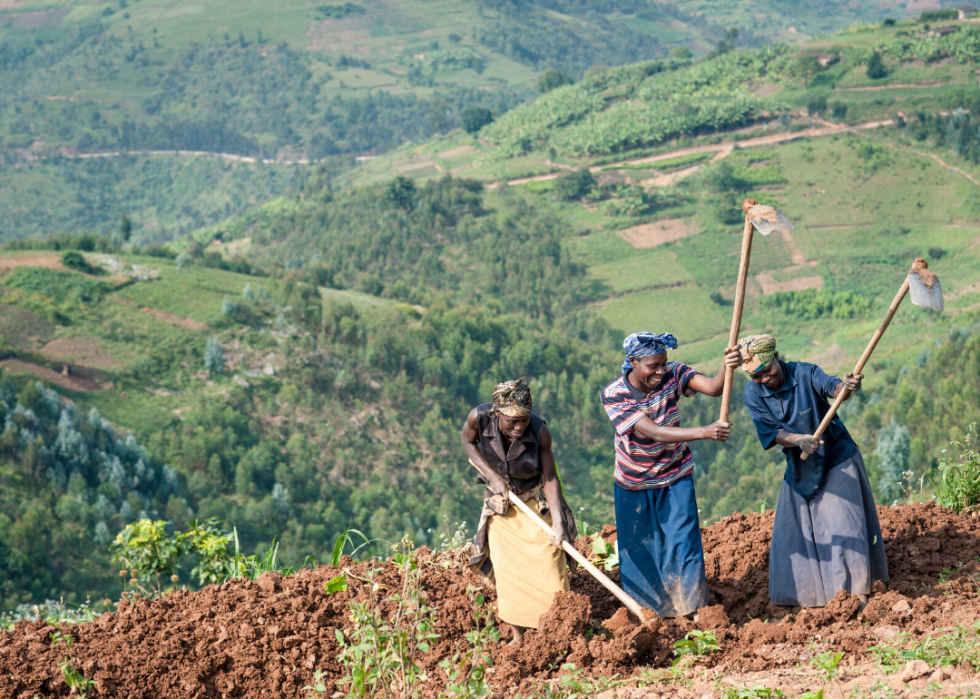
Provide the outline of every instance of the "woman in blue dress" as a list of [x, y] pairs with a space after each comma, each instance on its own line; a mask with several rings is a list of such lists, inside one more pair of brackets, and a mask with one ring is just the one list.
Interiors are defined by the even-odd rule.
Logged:
[[818, 366], [804, 362], [784, 362], [778, 355], [775, 338], [770, 335], [754, 335], [739, 341], [743, 368], [752, 379], [745, 389], [745, 401], [765, 450], [780, 445], [788, 462], [776, 510], [769, 561], [769, 591], [773, 605], [813, 607], [825, 606], [842, 589], [866, 602], [874, 580], [888, 581], [888, 571], [882, 535], [871, 488], [860, 451], [839, 418], [835, 416], [819, 442], [812, 437], [836, 396], [846, 387], [851, 393], [860, 390], [863, 376], [846, 373], [843, 379], [828, 375]]

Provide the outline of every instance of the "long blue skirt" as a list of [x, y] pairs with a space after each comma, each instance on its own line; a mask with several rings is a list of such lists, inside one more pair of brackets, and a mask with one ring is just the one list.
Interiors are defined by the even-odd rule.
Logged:
[[806, 500], [783, 481], [775, 516], [769, 562], [769, 589], [771, 601], [775, 605], [813, 607], [825, 606], [840, 589], [854, 595], [869, 595], [874, 580], [888, 581], [889, 577], [883, 539], [872, 491], [861, 455], [857, 454], [830, 469], [821, 488], [812, 499]]
[[661, 617], [675, 617], [687, 615], [708, 604], [708, 592], [701, 535], [694, 488], [693, 477], [689, 475], [664, 488], [632, 491], [615, 486], [615, 507], [622, 587], [627, 593], [645, 607], [652, 609]]

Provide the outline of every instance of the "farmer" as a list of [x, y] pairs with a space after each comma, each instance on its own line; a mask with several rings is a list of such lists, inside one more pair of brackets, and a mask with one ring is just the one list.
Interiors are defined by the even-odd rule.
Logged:
[[[667, 350], [678, 347], [674, 335], [637, 331], [623, 341], [626, 356], [621, 375], [600, 393], [603, 406], [615, 429], [615, 508], [621, 576], [624, 591], [662, 617], [690, 616], [709, 602], [693, 476], [694, 458], [686, 442], [701, 439], [728, 440], [731, 424], [719, 421], [704, 427], [681, 428], [676, 404], [681, 395], [691, 397], [697, 392], [712, 396], [722, 395], [725, 370], [710, 379], [682, 363], [668, 361]], [[742, 361], [737, 348], [729, 348], [724, 355], [725, 365], [735, 367]]]
[[780, 444], [786, 457], [787, 466], [777, 505], [770, 552], [769, 595], [774, 605], [813, 607], [825, 606], [842, 589], [866, 602], [874, 580], [888, 581], [886, 555], [872, 491], [860, 452], [839, 417], [834, 417], [819, 444], [812, 436], [829, 408], [829, 404], [845, 386], [850, 392], [861, 390], [863, 375], [828, 376], [819, 366], [804, 362], [783, 362], [776, 350], [776, 340], [770, 335], [754, 335], [739, 341], [743, 357], [743, 369], [752, 377], [743, 394], [764, 449]]
[[[486, 486], [483, 510], [474, 543], [474, 554], [470, 561], [471, 570], [486, 583], [496, 587], [499, 617], [513, 628], [512, 645], [521, 643], [525, 628], [537, 628], [539, 617], [551, 607], [555, 593], [569, 590], [564, 551], [560, 548], [562, 539], [573, 543], [577, 535], [574, 518], [563, 497], [552, 447], [552, 437], [544, 421], [531, 413], [532, 399], [528, 385], [520, 379], [495, 386], [491, 403], [482, 404], [471, 410], [462, 429], [461, 440], [468, 456], [479, 468], [478, 482]], [[507, 490], [536, 510], [553, 529], [550, 536], [516, 507], [508, 507]]]

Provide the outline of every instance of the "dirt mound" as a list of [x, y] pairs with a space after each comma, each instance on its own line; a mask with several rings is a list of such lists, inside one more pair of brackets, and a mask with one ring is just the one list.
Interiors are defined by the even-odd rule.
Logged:
[[[653, 631], [637, 649], [638, 621], [582, 569], [570, 574], [571, 592], [559, 594], [537, 631], [528, 631], [521, 648], [509, 648], [510, 628], [501, 624], [503, 641], [491, 649], [495, 664], [488, 677], [499, 694], [529, 693], [535, 683], [560, 677], [563, 663], [574, 663], [592, 676], [630, 675], [638, 665], [665, 665], [671, 658], [674, 641], [697, 627], [715, 632], [722, 651], [696, 661], [702, 666], [717, 665], [746, 671], [793, 667], [813, 656], [812, 643], [817, 635], [829, 650], [848, 652], [844, 664], [858, 662], [870, 646], [903, 630], [919, 636], [957, 624], [971, 625], [980, 615], [980, 573], [974, 557], [980, 554], [980, 518], [957, 516], [929, 504], [879, 509], [891, 571], [891, 585], [879, 584], [867, 608], [843, 592], [823, 609], [777, 608], [767, 602], [768, 552], [773, 513], [734, 515], [703, 531], [712, 605], [700, 611], [699, 620], [654, 620]], [[194, 592], [181, 591], [158, 601], [121, 602], [118, 611], [92, 622], [62, 629], [73, 634], [71, 652], [81, 673], [100, 682], [90, 697], [201, 697], [306, 696], [301, 688], [312, 683], [315, 669], [324, 671], [328, 696], [344, 689], [335, 683], [343, 677], [336, 631], [349, 635], [353, 625], [348, 603], [368, 599], [366, 586], [351, 576], [349, 590], [327, 595], [322, 586], [341, 571], [326, 565], [285, 578], [268, 573], [257, 581], [236, 580]], [[475, 624], [467, 586], [476, 584], [458, 551], [434, 554], [424, 549], [417, 555], [426, 600], [438, 610], [436, 631], [441, 636], [421, 663], [430, 672], [424, 694], [435, 697], [444, 688], [445, 675], [438, 661], [468, 647], [465, 635]], [[41, 622], [19, 622], [12, 632], [0, 632], [0, 697], [70, 696], [58, 665], [65, 656], [64, 646], [53, 647], [49, 635], [57, 630]], [[394, 565], [343, 559], [340, 566], [363, 578], [375, 566], [377, 584], [396, 590], [402, 578]], [[615, 532], [608, 527], [603, 537], [611, 540]]]

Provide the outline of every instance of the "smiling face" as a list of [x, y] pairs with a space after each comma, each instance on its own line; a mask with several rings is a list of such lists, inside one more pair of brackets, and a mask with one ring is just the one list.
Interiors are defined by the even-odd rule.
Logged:
[[636, 388], [647, 393], [660, 384], [663, 377], [667, 370], [668, 361], [666, 352], [648, 356], [642, 358], [630, 357], [629, 361], [633, 368], [630, 374], [630, 380]]
[[776, 352], [773, 359], [767, 367], [758, 371], [750, 376], [751, 380], [755, 383], [765, 386], [771, 390], [778, 390], [781, 386], [783, 382], [783, 373], [778, 353]]
[[523, 434], [530, 423], [530, 415], [522, 417], [511, 417], [498, 413], [498, 427], [501, 434], [510, 439], [519, 439]]

